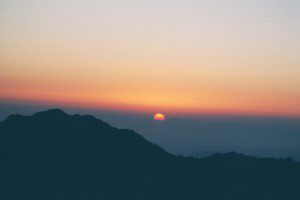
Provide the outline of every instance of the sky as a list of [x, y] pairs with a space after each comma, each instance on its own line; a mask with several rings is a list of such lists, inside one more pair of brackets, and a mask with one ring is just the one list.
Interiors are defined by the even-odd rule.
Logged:
[[74, 107], [138, 113], [165, 113], [171, 116], [188, 116], [201, 114], [224, 115], [286, 116], [291, 117], [300, 117], [300, 1], [292, 0], [218, 0], [207, 1], [195, 0], [85, 0], [62, 0], [58, 1], [44, 0], [0, 0], [0, 101], [22, 103], [37, 105], [70, 106]]

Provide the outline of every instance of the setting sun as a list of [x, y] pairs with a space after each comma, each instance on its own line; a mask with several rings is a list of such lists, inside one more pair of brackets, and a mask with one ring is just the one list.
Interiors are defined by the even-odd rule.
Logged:
[[154, 120], [159, 121], [164, 121], [165, 120], [165, 116], [162, 114], [158, 114], [160, 113], [154, 115]]

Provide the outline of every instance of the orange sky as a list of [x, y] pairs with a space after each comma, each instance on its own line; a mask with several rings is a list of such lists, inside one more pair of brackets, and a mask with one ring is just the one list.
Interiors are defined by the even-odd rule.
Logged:
[[74, 106], [138, 112], [160, 112], [190, 114], [204, 113], [215, 114], [270, 115], [300, 116], [300, 15], [296, 8], [297, 2], [274, 1], [272, 5], [259, 1], [246, 1], [242, 3], [227, 1], [216, 3], [205, 1], [131, 1], [127, 3], [120, 1], [88, 1], [84, 4], [74, 0], [70, 6], [66, 0], [55, 3], [47, 0], [42, 4], [34, 0], [23, 2], [1, 1], [0, 40], [0, 100], [26, 101], [51, 105], [70, 105]]

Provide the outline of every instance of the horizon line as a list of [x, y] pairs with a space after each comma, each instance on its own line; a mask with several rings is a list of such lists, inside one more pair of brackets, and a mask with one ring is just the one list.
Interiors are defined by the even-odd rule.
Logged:
[[204, 116], [221, 117], [225, 116], [236, 117], [249, 117], [272, 118], [283, 118], [300, 119], [300, 113], [295, 114], [271, 113], [258, 112], [236, 111], [232, 111], [223, 109], [198, 109], [198, 110], [191, 108], [162, 108], [158, 106], [155, 110], [154, 106], [150, 107], [139, 105], [124, 105], [120, 104], [102, 105], [87, 105], [75, 103], [54, 101], [33, 100], [25, 99], [20, 99], [4, 98], [0, 97], [0, 103], [13, 105], [24, 106], [33, 106], [48, 107], [49, 109], [58, 108], [63, 110], [66, 109], [94, 110], [109, 112], [115, 112], [125, 114], [130, 114], [151, 115], [160, 112], [174, 117], [178, 116], [191, 117]]

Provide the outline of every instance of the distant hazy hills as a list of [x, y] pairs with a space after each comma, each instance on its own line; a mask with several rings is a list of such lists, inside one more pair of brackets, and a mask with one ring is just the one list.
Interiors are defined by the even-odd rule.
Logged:
[[250, 157], [235, 153], [217, 154], [206, 158], [198, 159], [171, 155], [158, 146], [151, 143], [131, 130], [115, 128], [100, 120], [88, 115], [69, 115], [58, 109], [54, 109], [43, 112], [37, 113], [32, 116], [12, 115], [0, 123], [0, 199], [7, 200], [111, 200], [119, 199], [124, 200], [130, 199], [143, 200], [189, 200], [193, 199], [214, 200], [257, 200], [261, 199], [268, 200], [300, 200], [300, 164], [290, 159], [267, 159]]

